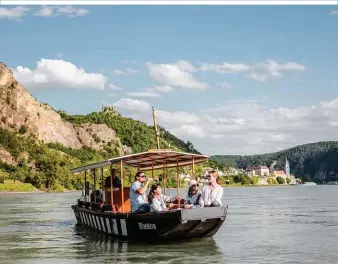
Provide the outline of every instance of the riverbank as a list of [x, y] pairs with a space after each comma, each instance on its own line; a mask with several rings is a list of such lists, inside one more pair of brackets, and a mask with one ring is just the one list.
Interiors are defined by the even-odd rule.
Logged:
[[244, 184], [245, 185], [239, 184], [232, 184], [230, 185], [222, 184], [222, 187], [226, 188], [230, 188], [245, 187], [292, 187], [292, 185], [282, 184], [278, 184], [264, 185], [260, 185]]
[[0, 194], [15, 194], [34, 193], [57, 193], [72, 192], [76, 192], [80, 190], [71, 190], [65, 189], [51, 190], [42, 190], [35, 187], [31, 184], [29, 183], [15, 182], [17, 183], [10, 182], [8, 183], [4, 183], [0, 184]]
[[0, 193], [25, 193], [40, 192], [44, 192], [36, 188], [31, 184], [29, 183], [24, 183], [18, 182], [16, 183], [4, 183], [0, 184]]
[[[81, 190], [69, 190], [67, 189], [50, 191], [46, 190], [41, 190], [28, 183], [23, 183], [20, 182], [16, 183], [8, 183], [0, 184], [0, 194], [11, 194], [32, 193], [56, 193], [73, 192], [77, 192]], [[286, 185], [275, 184], [269, 185], [257, 185], [243, 184], [245, 185], [239, 184], [235, 184], [227, 185], [223, 184], [222, 187], [227, 188], [231, 188], [252, 187], [292, 187], [294, 186]], [[174, 189], [176, 188], [172, 188], [170, 189]], [[187, 188], [189, 187], [184, 187]]]

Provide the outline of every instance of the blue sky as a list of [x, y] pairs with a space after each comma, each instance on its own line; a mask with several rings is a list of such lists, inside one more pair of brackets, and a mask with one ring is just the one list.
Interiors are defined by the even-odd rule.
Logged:
[[[81, 114], [99, 110], [102, 103], [117, 105], [123, 114], [148, 122], [151, 114], [147, 107], [153, 104], [158, 111], [161, 124], [181, 138], [192, 140], [196, 147], [209, 154], [247, 154], [269, 152], [304, 143], [325, 140], [334, 140], [337, 114], [330, 108], [329, 119], [326, 105], [337, 105], [338, 89], [338, 8], [334, 6], [141, 6], [95, 6], [51, 7], [28, 6], [24, 7], [7, 6], [0, 8], [0, 60], [12, 68], [18, 80], [40, 101], [49, 103], [53, 108]], [[323, 131], [317, 131], [319, 124]]]

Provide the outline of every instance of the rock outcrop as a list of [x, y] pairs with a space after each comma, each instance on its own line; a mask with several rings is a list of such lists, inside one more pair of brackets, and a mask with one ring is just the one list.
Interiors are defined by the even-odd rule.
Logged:
[[12, 71], [4, 64], [0, 62], [0, 127], [15, 131], [24, 130], [24, 133], [34, 135], [39, 140], [45, 143], [59, 143], [67, 147], [78, 149], [84, 146], [87, 146], [97, 150], [102, 149], [105, 143], [111, 142], [115, 142], [121, 154], [127, 154], [131, 153], [131, 149], [122, 145], [114, 130], [103, 124], [87, 124], [75, 126], [69, 122], [63, 120], [58, 112], [53, 109], [49, 105], [40, 103], [29, 93], [25, 89], [14, 77]]
[[110, 128], [105, 124], [93, 124], [87, 123], [85, 124], [79, 125], [75, 127], [77, 134], [78, 139], [82, 144], [90, 147], [96, 150], [102, 149], [107, 143], [112, 142], [116, 146], [119, 151], [119, 155], [127, 154], [131, 154], [132, 152], [131, 148], [123, 145], [120, 140], [116, 135], [116, 132]]
[[12, 156], [7, 150], [0, 146], [0, 161], [1, 161], [8, 164], [15, 165], [16, 163], [15, 159]]

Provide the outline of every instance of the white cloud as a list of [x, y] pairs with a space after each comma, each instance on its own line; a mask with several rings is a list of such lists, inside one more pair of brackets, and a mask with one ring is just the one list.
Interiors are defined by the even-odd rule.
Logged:
[[126, 72], [122, 70], [117, 69], [112, 71], [112, 75], [119, 76], [123, 75], [127, 75], [127, 72]]
[[233, 64], [226, 62], [219, 64], [202, 64], [200, 70], [205, 72], [208, 71], [212, 71], [221, 74], [241, 74], [239, 73], [245, 74], [245, 76], [251, 79], [264, 82], [270, 79], [279, 78], [283, 77], [283, 73], [289, 71], [305, 71], [306, 67], [298, 63], [294, 62], [279, 63], [274, 60], [265, 60], [267, 61], [250, 64], [252, 65], [239, 63]]
[[128, 92], [127, 95], [133, 97], [161, 97], [163, 96], [159, 93], [166, 93], [170, 92], [174, 90], [171, 86], [157, 86], [153, 88], [147, 88], [143, 90], [145, 91], [135, 92]]
[[[226, 102], [219, 106], [191, 113], [180, 111], [171, 112], [160, 109], [156, 109], [156, 115], [158, 124], [182, 139], [191, 141], [197, 149], [206, 154], [258, 154], [272, 152], [302, 144], [327, 140], [337, 140], [336, 130], [338, 125], [338, 97], [337, 99], [328, 101], [320, 102], [314, 105], [293, 108], [281, 107], [270, 108], [262, 104], [255, 101], [234, 101]], [[152, 121], [151, 107], [147, 102], [127, 99], [132, 101], [134, 105], [143, 104], [147, 107], [142, 107], [142, 111], [139, 110], [140, 107], [126, 107], [127, 103], [123, 102], [124, 108], [132, 108], [134, 117], [151, 125]]]
[[48, 17], [63, 16], [74, 17], [83, 16], [89, 13], [89, 10], [81, 8], [75, 8], [71, 6], [58, 7], [52, 6], [42, 6], [38, 8], [29, 8], [21, 6], [17, 6], [19, 7], [9, 8], [4, 8], [0, 7], [0, 19], [5, 18], [14, 20], [21, 21], [23, 17], [29, 14], [31, 14], [35, 16]]
[[120, 91], [124, 89], [122, 87], [111, 84], [109, 84], [109, 89], [113, 91]]
[[19, 7], [10, 8], [6, 8], [0, 7], [0, 19], [7, 19], [21, 21], [21, 20], [31, 9], [26, 7], [18, 6]]
[[156, 115], [158, 120], [164, 124], [176, 125], [180, 124], [184, 125], [185, 124], [193, 124], [200, 121], [199, 117], [193, 113], [189, 113], [182, 111], [178, 111], [172, 112], [160, 110], [156, 110]]
[[177, 128], [173, 128], [171, 132], [177, 136], [180, 137], [180, 136], [185, 137], [190, 136], [196, 138], [205, 138], [206, 136], [206, 135], [203, 128], [199, 125], [181, 125], [181, 126]]
[[127, 95], [133, 97], [161, 97], [161, 95], [155, 92], [151, 91], [146, 91], [142, 92], [128, 92]]
[[131, 74], [135, 74], [140, 73], [140, 70], [128, 68], [125, 69], [127, 73]]
[[136, 74], [140, 72], [140, 71], [136, 69], [127, 68], [122, 70], [120, 69], [116, 69], [112, 71], [112, 75], [119, 76], [127, 75]]
[[38, 10], [35, 14], [36, 16], [40, 16], [47, 17], [53, 16], [53, 8], [55, 7], [49, 6], [42, 6], [41, 9]]
[[189, 66], [181, 61], [176, 64], [161, 64], [147, 63], [148, 68], [150, 76], [152, 79], [162, 84], [172, 86], [180, 87], [190, 89], [205, 89], [209, 86], [205, 82], [201, 82], [194, 77], [189, 71], [193, 70]]
[[222, 64], [210, 64], [206, 63], [201, 65], [200, 70], [204, 72], [209, 71], [213, 71], [221, 74], [224, 73], [236, 73], [245, 72], [250, 70], [250, 66], [249, 65], [241, 64], [242, 63], [234, 64], [233, 64], [225, 62]]
[[267, 81], [268, 77], [267, 75], [261, 75], [254, 72], [251, 73], [246, 75], [246, 77], [250, 78], [250, 79], [263, 82]]
[[81, 8], [75, 8], [71, 6], [66, 6], [58, 8], [56, 10], [57, 15], [61, 15], [71, 17], [83, 16], [89, 13], [89, 10]]
[[79, 68], [75, 65], [73, 63], [62, 60], [54, 59], [45, 59], [43, 58], [39, 61], [38, 61], [35, 69], [31, 69], [20, 66], [13, 70], [13, 73], [16, 79], [17, 79], [23, 84], [27, 87], [39, 87], [72, 88], [83, 89], [83, 88], [103, 90], [107, 79], [105, 76], [99, 73], [87, 73], [83, 68]]
[[189, 62], [185, 60], [180, 60], [178, 61], [174, 64], [172, 65], [176, 65], [180, 70], [188, 72], [194, 72], [198, 70], [191, 64]]
[[147, 102], [128, 98], [121, 98], [121, 99], [114, 103], [113, 105], [114, 105], [119, 109], [126, 110], [134, 112], [136, 111], [137, 112], [149, 111], [151, 110], [151, 106]]
[[338, 10], [334, 10], [330, 12], [329, 15], [338, 15]]
[[173, 87], [166, 85], [164, 86], [157, 86], [153, 88], [153, 90], [163, 93], [167, 93], [173, 91], [174, 89]]

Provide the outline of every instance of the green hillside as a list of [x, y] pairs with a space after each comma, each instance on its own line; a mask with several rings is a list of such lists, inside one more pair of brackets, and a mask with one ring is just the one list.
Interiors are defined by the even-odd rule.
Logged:
[[[156, 138], [153, 126], [149, 126], [142, 122], [129, 118], [124, 117], [119, 114], [111, 114], [108, 112], [96, 112], [86, 115], [68, 115], [65, 113], [60, 113], [63, 119], [74, 124], [92, 123], [99, 124], [105, 124], [109, 127], [115, 130], [122, 143], [132, 148], [134, 154], [135, 153], [145, 151], [152, 148], [156, 148]], [[160, 148], [169, 148], [191, 153], [200, 154], [189, 141], [185, 142], [171, 134], [159, 125], [160, 135]]]
[[269, 167], [276, 159], [277, 162], [276, 169], [284, 169], [286, 157], [288, 159], [290, 166], [290, 172], [306, 181], [312, 180], [316, 182], [321, 182], [338, 181], [338, 141], [327, 141], [325, 142], [321, 142], [302, 145], [274, 153], [270, 153], [258, 155], [246, 155], [242, 156], [236, 155], [222, 155], [212, 156], [211, 159], [218, 163], [220, 166], [227, 167], [231, 166], [245, 169], [247, 167], [253, 165], [265, 165]]

